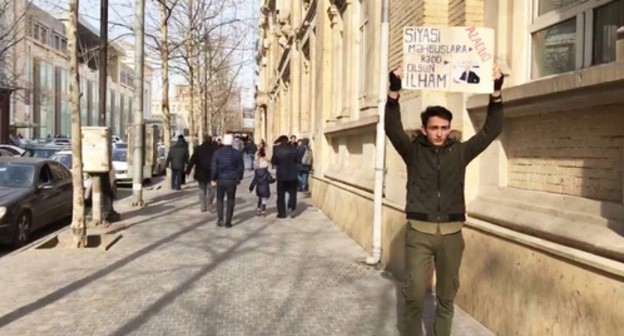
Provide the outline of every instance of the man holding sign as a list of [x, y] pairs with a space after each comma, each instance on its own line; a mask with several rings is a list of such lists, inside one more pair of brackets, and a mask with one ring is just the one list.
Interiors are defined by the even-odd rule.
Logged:
[[403, 70], [400, 66], [389, 74], [390, 86], [385, 115], [385, 131], [392, 144], [403, 159], [407, 167], [406, 215], [408, 222], [405, 251], [407, 281], [404, 293], [406, 302], [405, 318], [408, 335], [421, 335], [423, 329], [421, 321], [432, 258], [435, 262], [437, 282], [436, 287], [437, 308], [435, 313], [434, 326], [436, 336], [450, 335], [454, 306], [454, 301], [459, 285], [459, 272], [464, 246], [461, 230], [465, 219], [464, 184], [466, 166], [493, 141], [501, 133], [503, 119], [501, 90], [504, 78], [498, 68], [493, 69], [494, 91], [491, 95], [484, 126], [472, 137], [464, 142], [450, 139], [452, 112], [441, 106], [431, 106], [421, 113], [422, 133], [413, 142], [405, 132], [401, 121], [399, 99]]

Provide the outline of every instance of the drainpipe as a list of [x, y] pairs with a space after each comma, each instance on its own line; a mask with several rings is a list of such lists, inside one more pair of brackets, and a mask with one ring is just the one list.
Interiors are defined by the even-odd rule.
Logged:
[[367, 258], [366, 263], [370, 265], [375, 265], [379, 263], [381, 259], [382, 229], [382, 208], [384, 177], [385, 143], [385, 110], [388, 82], [388, 66], [389, 22], [389, 10], [390, 0], [383, 0], [382, 5], [382, 11], [380, 43], [379, 87], [378, 96], [378, 111], [379, 119], [377, 124], [376, 133], [375, 177], [374, 192], [373, 240], [373, 246], [372, 255]]

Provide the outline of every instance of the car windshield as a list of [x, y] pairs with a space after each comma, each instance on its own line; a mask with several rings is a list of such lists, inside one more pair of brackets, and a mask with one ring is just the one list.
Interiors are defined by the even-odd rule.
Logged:
[[27, 157], [44, 158], [48, 158], [54, 154], [55, 153], [59, 151], [59, 149], [53, 148], [28, 148], [22, 155], [22, 156]]
[[123, 162], [127, 161], [127, 151], [125, 150], [117, 149], [113, 151], [112, 156], [112, 161], [119, 161]]
[[72, 168], [72, 158], [71, 154], [63, 154], [55, 153], [49, 158], [56, 161], [60, 163], [67, 168], [71, 170]]
[[114, 147], [120, 149], [127, 149], [127, 143], [118, 142], [114, 144]]
[[27, 188], [33, 186], [35, 168], [33, 165], [14, 163], [0, 162], [0, 187], [19, 188]]

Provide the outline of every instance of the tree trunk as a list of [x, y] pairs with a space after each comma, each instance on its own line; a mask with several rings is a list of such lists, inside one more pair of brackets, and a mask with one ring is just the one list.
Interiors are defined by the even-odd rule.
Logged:
[[192, 155], [194, 148], [194, 141], [196, 132], [195, 127], [194, 102], [195, 83], [194, 80], [195, 73], [194, 72], [194, 61], [196, 57], [194, 53], [193, 36], [193, 29], [195, 29], [193, 0], [189, 0], [189, 7], [190, 9], [188, 13], [189, 17], [189, 21], [187, 45], [187, 52], [189, 72], [190, 89], [189, 106], [189, 154]]
[[[143, 180], [143, 167], [145, 163], [143, 153], [145, 141], [144, 106], [144, 29], [145, 7], [145, 0], [136, 0], [135, 13], [134, 34], [135, 32], [134, 67], [135, 72], [134, 79], [134, 96], [133, 105], [135, 110], [133, 117], [134, 141], [134, 148], [128, 150], [128, 154], [133, 156], [133, 168], [132, 206], [137, 207], [144, 207], [142, 182]], [[132, 150], [132, 155], [129, 151]]]
[[82, 248], [86, 247], [87, 241], [87, 232], [85, 220], [84, 194], [82, 164], [82, 139], [81, 134], [80, 95], [78, 59], [77, 25], [79, 6], [79, 0], [69, 0], [69, 9], [70, 13], [68, 29], [68, 46], [70, 58], [70, 98], [71, 120], [72, 140], [71, 144], [73, 161], [72, 166], [73, 198], [73, 208], [71, 230], [73, 237], [73, 247]]
[[[168, 22], [168, 10], [166, 0], [160, 0], [161, 20], [161, 51], [162, 73], [162, 104], [163, 124], [164, 132], [163, 137], [165, 148], [169, 150], [171, 143], [172, 132], [171, 131], [171, 118], [169, 106], [169, 65]], [[171, 170], [166, 169], [166, 185], [171, 185]]]

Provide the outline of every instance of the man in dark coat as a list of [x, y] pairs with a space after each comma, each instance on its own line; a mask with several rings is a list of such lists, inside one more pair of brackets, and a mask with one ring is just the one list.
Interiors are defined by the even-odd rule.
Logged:
[[288, 206], [288, 211], [292, 216], [296, 208], [297, 202], [297, 188], [298, 184], [297, 167], [298, 162], [297, 153], [297, 149], [289, 144], [287, 135], [283, 135], [278, 138], [279, 145], [274, 147], [273, 156], [271, 160], [272, 165], [276, 166], [277, 192], [277, 202], [278, 218], [286, 218], [287, 212], [285, 201], [285, 193], [289, 193]]
[[223, 138], [223, 147], [219, 149], [214, 153], [211, 164], [211, 183], [213, 187], [217, 186], [217, 211], [218, 217], [217, 226], [224, 226], [224, 221], [223, 204], [224, 198], [227, 194], [227, 211], [225, 215], [225, 227], [228, 228], [232, 227], [231, 222], [234, 210], [237, 185], [239, 184], [243, 177], [244, 168], [243, 159], [241, 153], [232, 147], [233, 139], [233, 134], [226, 134]]
[[257, 151], [257, 147], [251, 138], [247, 137], [248, 138], [244, 138], [244, 142], [245, 142], [243, 151], [244, 151], [245, 164], [245, 168], [250, 170], [253, 171], [254, 169], [253, 161], [254, 163], [254, 157]]
[[399, 101], [403, 69], [399, 67], [389, 74], [390, 86], [385, 112], [385, 131], [392, 144], [405, 163], [407, 172], [406, 215], [408, 221], [405, 248], [406, 285], [403, 292], [405, 299], [405, 323], [407, 335], [422, 335], [422, 316], [431, 262], [435, 259], [436, 285], [436, 298], [437, 302], [434, 320], [434, 333], [438, 336], [449, 336], [451, 332], [455, 298], [459, 287], [459, 271], [464, 248], [462, 230], [465, 214], [464, 185], [466, 166], [492, 143], [503, 130], [503, 106], [501, 92], [504, 78], [497, 67], [493, 73], [493, 88], [484, 125], [477, 133], [465, 142], [450, 139], [452, 113], [443, 106], [431, 106], [421, 113], [421, 133], [413, 142], [405, 131], [401, 119], [401, 107]]
[[308, 179], [312, 166], [312, 153], [309, 142], [309, 138], [302, 138], [300, 141], [301, 144], [297, 147], [297, 154], [298, 162], [297, 166], [298, 174], [298, 191], [307, 192], [308, 190]]
[[194, 166], [195, 168], [194, 180], [198, 181], [199, 189], [199, 198], [201, 210], [203, 212], [207, 211], [208, 207], [211, 206], [215, 196], [214, 193], [214, 189], [210, 184], [210, 177], [212, 157], [217, 149], [217, 145], [212, 142], [212, 137], [208, 135], [204, 135], [204, 141], [202, 145], [198, 146], [192, 155], [185, 174], [189, 176]]
[[179, 135], [176, 143], [172, 145], [169, 151], [166, 162], [166, 166], [171, 168], [172, 174], [172, 190], [181, 190], [182, 174], [183, 176], [185, 165], [188, 163], [189, 157], [188, 147], [182, 135]]

